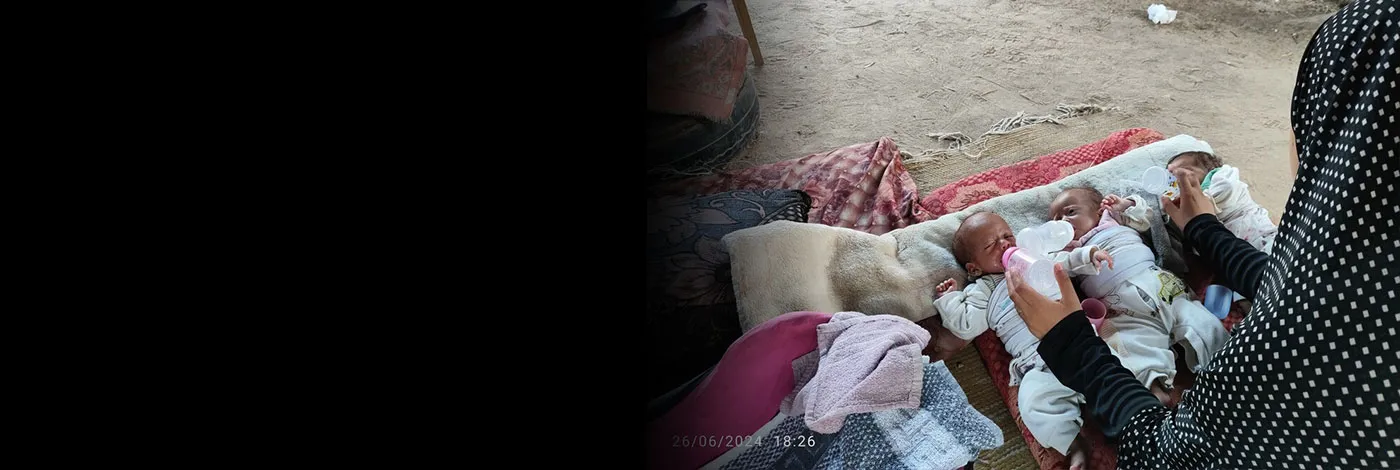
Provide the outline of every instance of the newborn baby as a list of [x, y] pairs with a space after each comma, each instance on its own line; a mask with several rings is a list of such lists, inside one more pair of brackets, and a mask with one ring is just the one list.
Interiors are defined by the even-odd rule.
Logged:
[[1165, 404], [1169, 404], [1170, 388], [1176, 372], [1172, 344], [1181, 344], [1186, 352], [1186, 364], [1194, 370], [1206, 363], [1230, 339], [1219, 320], [1198, 301], [1192, 299], [1183, 282], [1175, 275], [1154, 265], [1155, 256], [1138, 232], [1149, 230], [1150, 207], [1139, 196], [1121, 197], [1112, 194], [1105, 198], [1091, 188], [1075, 188], [1063, 192], [1052, 201], [1049, 214], [1052, 219], [1068, 221], [1074, 228], [1074, 245], [1097, 246], [1112, 256], [1114, 263], [1096, 274], [1084, 276], [1081, 287], [1086, 296], [1102, 299], [1110, 312], [1098, 332], [1125, 366]]
[[[1078, 436], [1081, 425], [1080, 409], [1085, 397], [1060, 383], [1036, 352], [1039, 342], [1016, 311], [1004, 281], [1002, 254], [1016, 242], [1011, 229], [1001, 216], [988, 212], [978, 212], [964, 218], [954, 235], [951, 251], [973, 280], [960, 292], [954, 279], [945, 280], [935, 288], [935, 304], [946, 328], [959, 338], [970, 340], [989, 329], [993, 329], [1013, 358], [1010, 364], [1010, 386], [1021, 386], [1017, 398], [1023, 421], [1037, 441], [1069, 457], [1071, 469], [1084, 468], [1087, 458], [1082, 441]], [[1112, 262], [1108, 253], [1094, 246], [1087, 246], [1058, 254], [1054, 258], [1071, 273], [1092, 274], [1098, 272], [1101, 265]]]
[[1167, 166], [1168, 171], [1173, 171], [1178, 168], [1187, 168], [1195, 170], [1203, 179], [1201, 186], [1207, 196], [1211, 197], [1217, 208], [1217, 218], [1234, 234], [1265, 253], [1270, 253], [1278, 228], [1272, 221], [1267, 210], [1255, 202], [1250, 195], [1247, 184], [1239, 179], [1239, 169], [1223, 164], [1220, 158], [1212, 154], [1203, 152], [1185, 152], [1170, 159]]

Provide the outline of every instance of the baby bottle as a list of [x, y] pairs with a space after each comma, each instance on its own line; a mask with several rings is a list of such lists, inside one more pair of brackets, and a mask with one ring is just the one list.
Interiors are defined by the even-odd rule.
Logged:
[[1060, 295], [1058, 282], [1055, 278], [1053, 268], [1055, 263], [1047, 255], [1052, 252], [1063, 249], [1073, 238], [1073, 227], [1067, 221], [1050, 221], [1039, 226], [1026, 228], [1017, 234], [1017, 245], [1009, 248], [1002, 254], [1002, 262], [1007, 272], [1015, 272], [1020, 274], [1023, 280], [1043, 295], [1051, 299], [1058, 299]]
[[1141, 177], [1141, 183], [1149, 190], [1163, 195], [1169, 198], [1175, 198], [1179, 193], [1179, 184], [1174, 176], [1163, 167], [1148, 167]]

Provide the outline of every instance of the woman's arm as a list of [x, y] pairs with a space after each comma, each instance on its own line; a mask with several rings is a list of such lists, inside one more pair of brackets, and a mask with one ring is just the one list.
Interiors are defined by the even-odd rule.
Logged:
[[[1037, 349], [1057, 379], [1070, 388], [1085, 395], [1089, 411], [1101, 424], [1105, 437], [1118, 440], [1119, 468], [1175, 468], [1196, 469], [1216, 460], [1217, 448], [1199, 445], [1206, 440], [1203, 426], [1193, 420], [1196, 403], [1190, 399], [1181, 403], [1177, 411], [1169, 410], [1123, 366], [1102, 339], [1096, 336], [1082, 310], [1066, 317], [1048, 331]], [[1182, 452], [1190, 447], [1193, 452]]]
[[1218, 275], [1224, 278], [1223, 284], [1247, 298], [1252, 299], [1261, 281], [1269, 256], [1233, 234], [1212, 214], [1207, 213], [1196, 216], [1187, 222], [1183, 230], [1186, 239], [1197, 248]]
[[[1070, 388], [1085, 395], [1090, 411], [1102, 424], [1106, 435], [1119, 440], [1119, 468], [1139, 468], [1156, 467], [1197, 469], [1217, 456], [1218, 448], [1199, 445], [1208, 440], [1203, 432], [1206, 428], [1193, 421], [1195, 405], [1194, 395], [1188, 395], [1175, 412], [1167, 409], [1123, 366], [1102, 339], [1094, 334], [1065, 270], [1057, 265], [1054, 273], [1061, 289], [1061, 299], [1050, 300], [1027, 284], [1014, 272], [1007, 276], [1012, 299], [1031, 332], [1041, 340], [1038, 350], [1057, 379]], [[1190, 447], [1193, 452], [1181, 452]]]
[[1180, 197], [1173, 201], [1162, 195], [1161, 202], [1164, 211], [1182, 231], [1189, 244], [1197, 249], [1218, 274], [1224, 277], [1226, 286], [1248, 298], [1253, 299], [1269, 257], [1232, 233], [1216, 218], [1216, 208], [1211, 198], [1204, 193], [1200, 186], [1202, 175], [1192, 169], [1178, 168], [1174, 174], [1182, 184]]
[[1093, 414], [1103, 422], [1105, 434], [1112, 438], [1120, 435], [1128, 423], [1135, 415], [1152, 406], [1162, 407], [1160, 403], [1121, 363], [1090, 325], [1064, 266], [1056, 264], [1053, 270], [1062, 295], [1056, 300], [1051, 300], [1026, 283], [1017, 272], [1012, 272], [1007, 277], [1009, 295], [1030, 332], [1041, 340], [1037, 350], [1059, 381], [1073, 390], [1084, 394]]
[[1155, 407], [1162, 407], [1160, 401], [1127, 370], [1104, 342], [1094, 332], [1082, 310], [1068, 315], [1057, 324], [1042, 338], [1038, 351], [1056, 377], [1069, 388], [1084, 394], [1092, 414], [1102, 422], [1105, 435], [1110, 438], [1118, 438], [1133, 417], [1144, 410]]

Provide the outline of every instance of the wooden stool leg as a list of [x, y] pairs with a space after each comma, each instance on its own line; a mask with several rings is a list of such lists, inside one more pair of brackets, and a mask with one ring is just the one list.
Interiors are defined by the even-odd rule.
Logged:
[[759, 66], [763, 66], [763, 60], [752, 24], [745, 0], [733, 0], [735, 9], [742, 29], [750, 48], [754, 58], [755, 65]]

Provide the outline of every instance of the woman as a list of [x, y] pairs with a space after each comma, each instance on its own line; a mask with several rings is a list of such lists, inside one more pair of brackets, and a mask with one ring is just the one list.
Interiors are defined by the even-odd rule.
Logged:
[[1291, 111], [1298, 174], [1285, 209], [1272, 257], [1230, 234], [1214, 215], [1214, 207], [1198, 185], [1202, 175], [1180, 172], [1184, 193], [1176, 200], [1163, 200], [1163, 208], [1230, 288], [1254, 301], [1250, 315], [1235, 328], [1233, 338], [1200, 374], [1175, 411], [1164, 407], [1116, 358], [1094, 333], [1065, 274], [1058, 271], [1063, 300], [1050, 301], [1012, 275], [1012, 298], [1032, 331], [1043, 340], [1038, 349], [1060, 381], [1085, 395], [1093, 415], [1103, 423], [1106, 435], [1118, 439], [1120, 468], [1400, 468], [1400, 309], [1400, 230], [1395, 219], [1400, 219], [1400, 131], [1399, 57], [1394, 53], [1400, 30], [1400, 1], [1364, 0], [1351, 3], [1322, 24], [1308, 45], [1298, 75]]

